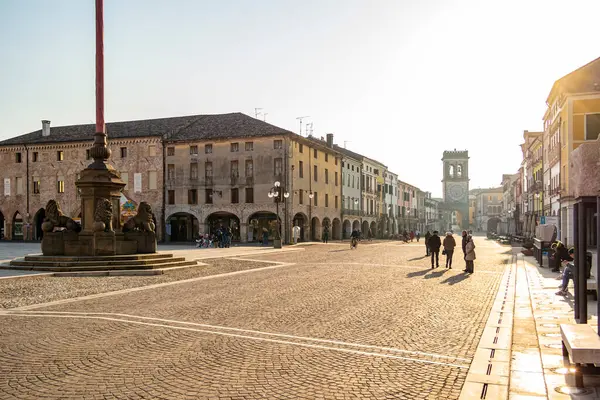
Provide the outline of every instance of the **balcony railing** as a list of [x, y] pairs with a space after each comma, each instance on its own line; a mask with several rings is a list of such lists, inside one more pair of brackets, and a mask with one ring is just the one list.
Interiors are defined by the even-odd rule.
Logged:
[[343, 214], [345, 215], [362, 216], [363, 214], [364, 213], [360, 210], [354, 209], [343, 209]]

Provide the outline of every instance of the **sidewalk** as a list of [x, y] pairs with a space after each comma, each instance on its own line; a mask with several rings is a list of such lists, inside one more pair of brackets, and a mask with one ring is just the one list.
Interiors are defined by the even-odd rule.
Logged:
[[[563, 365], [560, 324], [567, 323], [575, 324], [573, 309], [573, 282], [569, 287], [570, 295], [564, 297], [555, 294], [561, 281], [556, 279], [559, 274], [550, 272], [549, 268], [540, 268], [534, 258], [521, 254], [519, 247], [514, 247], [512, 261], [507, 267], [489, 320], [472, 363], [460, 399], [550, 399], [554, 400], [573, 399], [600, 399], [600, 376], [584, 376], [584, 389], [576, 389], [574, 377]], [[589, 323], [596, 331], [597, 321], [596, 303], [588, 295], [588, 307]], [[484, 333], [494, 328], [495, 339], [491, 342]], [[498, 321], [498, 313], [506, 319], [511, 322]], [[503, 332], [501, 328], [508, 328], [509, 332]]]

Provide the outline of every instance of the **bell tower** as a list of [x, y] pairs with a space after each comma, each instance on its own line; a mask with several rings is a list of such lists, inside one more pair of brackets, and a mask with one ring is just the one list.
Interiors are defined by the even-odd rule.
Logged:
[[462, 229], [468, 229], [469, 223], [469, 183], [468, 150], [460, 151], [455, 150], [451, 151], [444, 151], [442, 160], [443, 162], [443, 191], [444, 205], [447, 209], [458, 212], [457, 219]]

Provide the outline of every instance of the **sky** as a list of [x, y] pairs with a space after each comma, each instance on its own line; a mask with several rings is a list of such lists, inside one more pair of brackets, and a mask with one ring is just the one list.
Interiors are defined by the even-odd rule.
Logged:
[[[503, 173], [515, 173], [520, 165], [523, 130], [542, 130], [545, 101], [555, 80], [600, 56], [597, 18], [600, 12], [599, 0], [418, 0], [307, 0], [295, 2], [272, 0], [163, 0], [105, 0], [105, 78], [106, 116], [107, 122], [186, 115], [241, 112], [254, 116], [255, 108], [262, 108], [267, 122], [299, 133], [298, 116], [308, 116], [317, 138], [331, 132], [338, 144], [382, 162], [402, 180], [441, 197], [442, 156], [443, 150], [470, 150], [470, 188], [499, 186]], [[93, 123], [95, 118], [94, 73], [95, 33], [93, 0], [0, 0], [0, 140], [41, 129], [41, 119], [50, 119], [53, 126]]]

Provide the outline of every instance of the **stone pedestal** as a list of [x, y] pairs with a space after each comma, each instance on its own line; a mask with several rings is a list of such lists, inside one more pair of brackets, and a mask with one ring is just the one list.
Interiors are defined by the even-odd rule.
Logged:
[[137, 253], [156, 253], [157, 247], [156, 234], [153, 232], [144, 232], [135, 231], [131, 232], [125, 232], [125, 242], [133, 242], [137, 244]]
[[94, 256], [100, 256], [115, 255], [117, 254], [117, 250], [115, 232], [111, 231], [112, 232], [95, 232], [93, 236], [94, 236]]
[[42, 239], [41, 245], [43, 254], [49, 256], [64, 255], [64, 249], [63, 232], [45, 232]]

